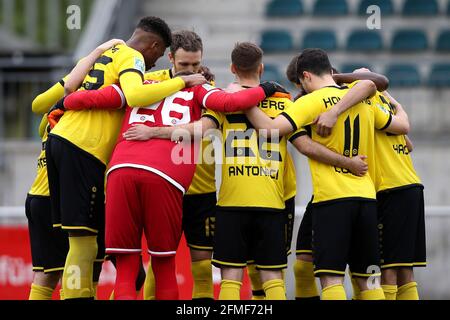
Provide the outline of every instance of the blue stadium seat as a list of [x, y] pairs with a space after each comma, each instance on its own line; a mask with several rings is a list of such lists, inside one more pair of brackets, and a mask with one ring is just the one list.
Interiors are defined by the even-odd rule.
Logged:
[[423, 30], [398, 30], [394, 35], [391, 48], [392, 50], [397, 52], [406, 51], [417, 51], [426, 50], [428, 47], [428, 43], [427, 38]]
[[436, 50], [439, 51], [443, 52], [444, 51], [450, 51], [450, 29], [449, 29], [441, 31], [438, 37], [436, 46]]
[[428, 83], [430, 86], [437, 87], [450, 87], [450, 64], [440, 63], [433, 65], [433, 66], [430, 73]]
[[273, 0], [266, 6], [266, 17], [289, 17], [298, 16], [303, 14], [303, 6], [301, 0]]
[[383, 46], [381, 35], [377, 31], [359, 30], [354, 30], [350, 35], [347, 42], [347, 50], [352, 51], [371, 51], [382, 50]]
[[355, 70], [363, 67], [368, 69], [372, 70], [372, 66], [366, 62], [353, 62], [351, 63], [347, 63], [342, 65], [340, 70], [338, 70], [342, 73], [351, 73]]
[[367, 13], [367, 8], [372, 5], [376, 5], [380, 7], [381, 13], [383, 16], [391, 15], [395, 12], [394, 11], [393, 5], [391, 0], [362, 0], [359, 7], [359, 14], [362, 15], [366, 15]]
[[282, 83], [286, 82], [285, 78], [284, 80], [277, 66], [272, 64], [265, 64], [264, 67], [264, 72], [262, 77], [262, 81], [276, 81], [280, 83]]
[[348, 13], [348, 8], [346, 0], [317, 0], [314, 5], [313, 11], [313, 15], [318, 16], [326, 16], [347, 15]]
[[408, 16], [430, 16], [437, 15], [439, 10], [438, 5], [436, 0], [406, 0], [403, 7], [403, 15]]
[[276, 52], [289, 51], [294, 48], [293, 44], [293, 40], [291, 35], [288, 31], [284, 30], [271, 30], [269, 31], [265, 31], [262, 33], [261, 48], [266, 52]]
[[305, 33], [303, 41], [303, 45], [302, 43], [303, 48], [320, 48], [328, 51], [332, 51], [337, 49], [337, 40], [334, 31], [330, 30], [315, 30]]
[[392, 65], [388, 67], [386, 71], [386, 75], [389, 80], [390, 86], [395, 87], [395, 86], [400, 87], [405, 87], [418, 86], [421, 84], [421, 80], [420, 75], [417, 69], [414, 65], [406, 64], [395, 64], [397, 65]]

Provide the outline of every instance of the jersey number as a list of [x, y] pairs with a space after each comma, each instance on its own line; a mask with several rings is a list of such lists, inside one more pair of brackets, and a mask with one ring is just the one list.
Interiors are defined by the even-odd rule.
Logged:
[[345, 128], [344, 151], [344, 156], [348, 157], [352, 156], [356, 156], [359, 154], [360, 134], [360, 118], [358, 114], [353, 122], [353, 140], [352, 137], [352, 130], [350, 116], [346, 118], [344, 124]]
[[97, 82], [91, 82], [85, 81], [87, 82], [83, 83], [83, 87], [87, 90], [97, 90], [101, 88], [104, 84], [105, 80], [104, 76], [105, 72], [104, 70], [95, 69], [95, 65], [98, 64], [105, 66], [113, 62], [113, 59], [109, 57], [105, 56], [101, 56], [100, 58], [95, 61], [94, 67], [88, 74], [90, 78], [95, 78]]
[[173, 102], [177, 99], [187, 101], [193, 100], [194, 94], [193, 92], [186, 92], [180, 91], [171, 96], [166, 98], [163, 102], [159, 102], [144, 108], [133, 108], [129, 121], [129, 124], [151, 122], [151, 123], [160, 124], [167, 126], [171, 126], [187, 124], [191, 122], [190, 106], [188, 106]]
[[[225, 153], [226, 157], [257, 157], [250, 147], [242, 146], [245, 145], [245, 141], [249, 141], [256, 130], [254, 128], [245, 115], [241, 114], [232, 114], [226, 116], [227, 120], [230, 124], [244, 124], [247, 128], [240, 130], [230, 130], [227, 134], [225, 149]], [[273, 142], [270, 138], [264, 139], [257, 135], [258, 143], [258, 150], [260, 158], [269, 161], [283, 161], [282, 157], [280, 152], [272, 150], [271, 145], [279, 144], [279, 140]], [[263, 148], [266, 143], [269, 148]]]

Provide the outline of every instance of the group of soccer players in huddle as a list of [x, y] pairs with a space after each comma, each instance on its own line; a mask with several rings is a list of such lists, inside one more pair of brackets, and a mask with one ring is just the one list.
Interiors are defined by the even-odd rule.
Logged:
[[[176, 277], [175, 256], [183, 231], [190, 249], [194, 299], [214, 299], [212, 265], [221, 269], [220, 300], [239, 300], [245, 267], [251, 280], [253, 300], [286, 300], [285, 272], [294, 229], [296, 186], [295, 166], [288, 149], [288, 142], [309, 158], [314, 192], [298, 231], [294, 270], [296, 299], [344, 300], [346, 296], [343, 283], [348, 265], [356, 300], [406, 300], [419, 299], [413, 268], [426, 265], [423, 187], [411, 161], [412, 144], [406, 136], [409, 130], [408, 116], [398, 102], [386, 92], [388, 79], [364, 69], [342, 75], [332, 68], [325, 51], [307, 48], [294, 57], [287, 68], [286, 76], [300, 91], [295, 100], [276, 82], [260, 82], [264, 70], [262, 49], [248, 41], [236, 44], [231, 57], [231, 71], [237, 80], [224, 90], [214, 87], [214, 75], [202, 64], [203, 48], [201, 37], [191, 31], [172, 32], [164, 21], [156, 17], [142, 18], [129, 41], [113, 40], [104, 43], [78, 63], [71, 73], [33, 101], [33, 112], [43, 115], [40, 130], [42, 149], [38, 162], [38, 174], [26, 200], [34, 275], [29, 298], [33, 300], [51, 299], [58, 282], [62, 279], [61, 299], [94, 299], [103, 263], [107, 258], [116, 266], [117, 276], [111, 299], [132, 301], [142, 289], [145, 300], [175, 300], [179, 298]], [[148, 72], [169, 46], [172, 69]], [[151, 259], [147, 273], [143, 268], [141, 242], [144, 233]], [[221, 188], [216, 192], [215, 171], [216, 159], [222, 169]], [[316, 287], [315, 277], [320, 278], [321, 294]]]

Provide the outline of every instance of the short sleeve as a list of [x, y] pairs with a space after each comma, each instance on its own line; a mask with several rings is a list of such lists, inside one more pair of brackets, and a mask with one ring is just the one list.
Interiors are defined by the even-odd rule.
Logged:
[[126, 46], [119, 46], [116, 48], [111, 49], [113, 50], [117, 50], [113, 58], [113, 62], [116, 69], [119, 75], [119, 77], [123, 74], [127, 72], [135, 72], [139, 73], [143, 78], [145, 73], [146, 67], [145, 62], [142, 54], [137, 51]]
[[298, 129], [311, 124], [316, 118], [319, 114], [323, 112], [323, 104], [319, 103], [314, 94], [313, 93], [304, 96], [299, 99], [282, 113], [281, 115], [287, 118], [291, 124], [295, 131], [299, 130]]
[[378, 95], [377, 98], [372, 102], [374, 102], [373, 106], [374, 110], [375, 126], [375, 128], [380, 130], [384, 130], [388, 128], [392, 121], [392, 113], [380, 101]]

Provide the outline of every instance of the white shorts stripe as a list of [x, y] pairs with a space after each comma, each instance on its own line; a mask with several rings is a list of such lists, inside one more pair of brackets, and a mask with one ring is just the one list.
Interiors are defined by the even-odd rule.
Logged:
[[176, 254], [176, 251], [162, 252], [156, 252], [148, 250], [148, 252], [150, 255], [161, 256], [171, 256]]
[[111, 248], [106, 248], [106, 252], [112, 252], [125, 253], [140, 252], [143, 250], [141, 249], [127, 249]]

